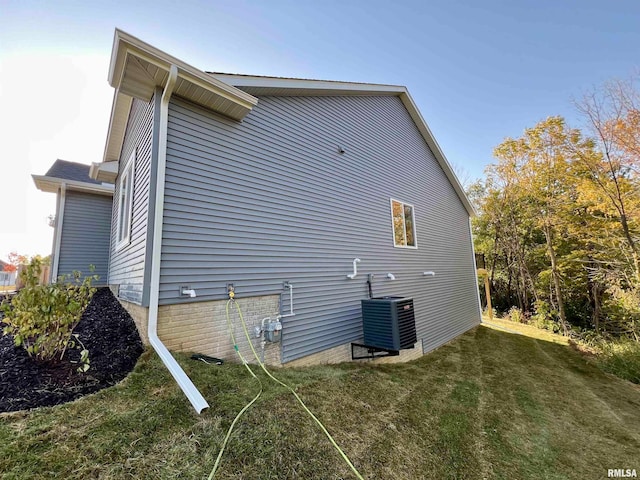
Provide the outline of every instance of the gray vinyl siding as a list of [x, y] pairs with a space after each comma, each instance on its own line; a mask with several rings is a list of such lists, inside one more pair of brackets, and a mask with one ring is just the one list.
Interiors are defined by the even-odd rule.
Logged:
[[96, 284], [107, 284], [110, 235], [110, 224], [112, 205], [112, 197], [108, 196], [67, 190], [65, 197], [64, 212], [62, 226], [58, 270], [58, 276], [72, 274], [75, 269], [86, 275], [90, 274], [89, 265], [95, 265], [94, 273], [100, 277]]
[[[282, 361], [288, 361], [362, 338], [360, 300], [367, 297], [366, 274], [374, 272], [373, 295], [401, 295], [414, 297], [418, 336], [429, 351], [480, 322], [468, 219], [468, 214], [398, 97], [263, 97], [242, 123], [234, 122], [177, 98], [170, 103], [160, 296], [161, 305], [189, 301], [178, 297], [180, 284], [196, 288], [199, 300], [225, 299], [225, 283], [234, 282], [238, 298], [283, 292], [282, 281], [294, 284], [295, 316], [283, 319]], [[418, 249], [394, 248], [389, 197], [414, 205]], [[356, 280], [347, 279], [355, 256], [361, 259]], [[424, 277], [423, 271], [434, 270], [436, 277]], [[384, 278], [389, 271], [396, 276], [395, 282]], [[288, 310], [288, 298], [285, 294], [283, 313]]]
[[[130, 302], [142, 304], [144, 285], [146, 247], [150, 186], [150, 178], [153, 137], [154, 103], [153, 99], [148, 103], [135, 99], [132, 104], [119, 163], [120, 172], [115, 184], [111, 226], [109, 283], [113, 285], [119, 285], [119, 297]], [[120, 176], [123, 172], [134, 149], [136, 153], [134, 172], [132, 218], [130, 240], [129, 244], [117, 249], [117, 219], [119, 207], [120, 185]]]

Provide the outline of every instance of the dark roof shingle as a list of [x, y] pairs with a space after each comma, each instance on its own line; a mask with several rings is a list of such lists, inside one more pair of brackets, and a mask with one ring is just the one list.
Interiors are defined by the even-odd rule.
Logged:
[[47, 172], [45, 176], [75, 181], [101, 185], [99, 184], [103, 183], [90, 178], [89, 173], [90, 166], [83, 164], [57, 159]]

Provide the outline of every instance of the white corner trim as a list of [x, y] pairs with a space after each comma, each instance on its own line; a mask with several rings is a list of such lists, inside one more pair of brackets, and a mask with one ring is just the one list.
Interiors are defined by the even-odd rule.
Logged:
[[475, 257], [475, 249], [473, 239], [473, 233], [472, 229], [471, 216], [469, 219], [469, 230], [471, 246], [472, 262], [474, 277], [474, 284], [476, 291], [477, 295], [478, 307], [480, 321], [482, 324], [482, 309], [481, 304], [480, 291], [477, 284], [477, 269]]
[[56, 213], [55, 230], [53, 260], [51, 275], [52, 282], [56, 281], [58, 277], [59, 262], [59, 258], [61, 247], [61, 240], [64, 217], [65, 204], [66, 198], [66, 184], [62, 183], [59, 188], [60, 202], [59, 200], [58, 210]]

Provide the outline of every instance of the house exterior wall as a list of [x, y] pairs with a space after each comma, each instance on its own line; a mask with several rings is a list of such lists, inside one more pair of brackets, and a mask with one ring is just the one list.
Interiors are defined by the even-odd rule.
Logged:
[[6, 286], [15, 286], [16, 280], [16, 272], [10, 272], [0, 271], [0, 288]]
[[[145, 288], [145, 270], [147, 251], [147, 231], [149, 211], [149, 198], [155, 188], [151, 186], [152, 165], [155, 98], [148, 103], [135, 99], [132, 104], [119, 163], [119, 175], [115, 182], [111, 223], [109, 284], [118, 285], [118, 297], [122, 300], [139, 305], [143, 304], [143, 297]], [[127, 165], [128, 160], [134, 150], [136, 153], [134, 171], [132, 215], [130, 242], [121, 248], [117, 248], [117, 219], [120, 195], [120, 177]]]
[[[167, 348], [174, 351], [193, 351], [234, 362], [239, 360], [234, 350], [234, 344], [231, 338], [226, 313], [227, 300], [218, 300], [159, 306], [158, 315], [158, 335]], [[279, 295], [267, 295], [237, 299], [255, 351], [260, 355], [262, 341], [253, 334], [255, 326], [260, 325], [262, 319], [273, 315], [278, 309]], [[235, 306], [229, 304], [229, 319], [236, 343], [241, 354], [249, 363], [256, 363], [255, 357], [250, 347]], [[278, 367], [281, 363], [279, 343], [266, 343], [263, 362]]]
[[64, 210], [61, 234], [57, 276], [72, 274], [74, 270], [80, 271], [84, 275], [90, 275], [89, 265], [95, 265], [94, 274], [99, 275], [99, 280], [93, 284], [107, 284], [110, 237], [110, 226], [112, 206], [112, 198], [108, 195], [103, 195], [67, 190], [65, 196]]
[[[237, 299], [282, 294], [282, 314], [288, 311], [288, 297], [283, 281], [294, 284], [295, 316], [283, 319], [282, 362], [290, 361], [363, 339], [360, 300], [367, 297], [367, 274], [374, 273], [373, 295], [413, 296], [418, 336], [426, 352], [446, 342], [480, 322], [468, 213], [398, 97], [390, 96], [339, 97], [259, 97], [259, 103], [242, 123], [234, 122], [177, 98], [170, 103], [160, 291], [161, 305], [188, 303], [193, 300], [178, 296], [181, 284], [196, 289], [199, 302], [225, 299], [227, 282], [234, 283]], [[394, 247], [390, 206], [390, 198], [414, 205], [418, 249]], [[347, 279], [355, 257], [361, 258], [356, 280]], [[395, 274], [395, 282], [386, 278], [387, 271]], [[429, 270], [436, 272], [435, 278], [422, 275]]]

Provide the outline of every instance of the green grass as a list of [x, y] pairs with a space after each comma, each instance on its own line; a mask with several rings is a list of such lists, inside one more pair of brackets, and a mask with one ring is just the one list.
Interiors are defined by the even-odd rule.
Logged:
[[[606, 478], [608, 468], [640, 468], [640, 390], [635, 385], [606, 374], [564, 344], [480, 326], [434, 352], [408, 364], [390, 365], [351, 364], [275, 370], [275, 375], [294, 386], [367, 479], [425, 479], [494, 478], [505, 479]], [[68, 405], [0, 416], [0, 471], [3, 479], [52, 478], [99, 478], [202, 479], [208, 476], [226, 431], [238, 411], [257, 393], [257, 384], [240, 365], [208, 366], [178, 354], [178, 359], [212, 406], [198, 417], [153, 352], [146, 352], [131, 375], [123, 383]], [[355, 478], [312, 420], [303, 412], [290, 393], [263, 377], [266, 392], [238, 425], [230, 441], [216, 479], [348, 479]]]
[[539, 328], [534, 325], [530, 325], [514, 322], [510, 320], [484, 317], [483, 320], [486, 325], [499, 330], [515, 332], [536, 338], [566, 345], [571, 344], [576, 348], [590, 357], [591, 361], [603, 371], [612, 374], [636, 384], [640, 384], [640, 344], [627, 338], [609, 338], [594, 336], [588, 341], [580, 340], [572, 343], [567, 338], [544, 329]]

